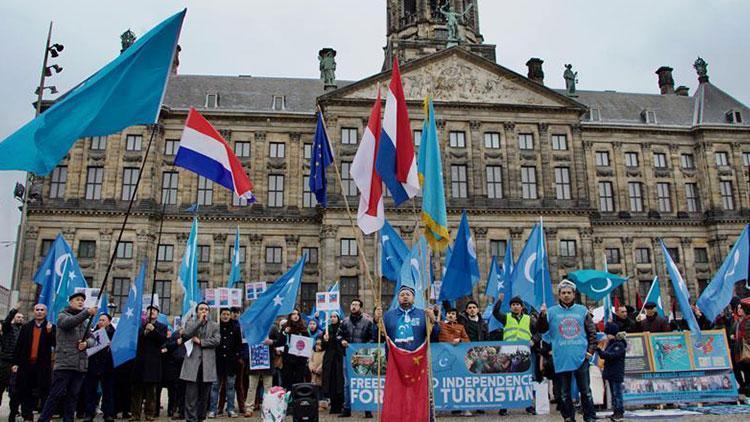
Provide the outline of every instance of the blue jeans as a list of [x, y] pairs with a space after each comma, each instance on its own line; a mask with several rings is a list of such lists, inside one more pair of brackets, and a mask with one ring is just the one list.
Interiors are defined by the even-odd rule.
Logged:
[[612, 405], [614, 413], [619, 415], [623, 414], [624, 410], [623, 397], [623, 382], [616, 382], [608, 381], [610, 389], [612, 400]]
[[350, 380], [348, 372], [345, 368], [344, 371], [344, 397], [343, 408], [347, 410], [351, 410], [350, 387]]
[[235, 385], [236, 375], [228, 376], [221, 378], [212, 384], [211, 389], [209, 411], [216, 413], [218, 405], [219, 395], [221, 383], [225, 382], [226, 406], [227, 413], [234, 412], [235, 402]]
[[589, 371], [589, 360], [585, 358], [580, 367], [573, 371], [560, 372], [556, 374], [556, 382], [559, 382], [561, 386], [561, 396], [562, 405], [560, 411], [565, 421], [575, 421], [575, 409], [572, 398], [571, 389], [571, 385], [574, 378], [580, 392], [581, 403], [585, 422], [593, 422], [596, 418], [590, 386]]

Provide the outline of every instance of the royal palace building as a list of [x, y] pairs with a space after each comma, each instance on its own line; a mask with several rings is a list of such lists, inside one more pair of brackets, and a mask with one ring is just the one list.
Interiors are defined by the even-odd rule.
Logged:
[[[657, 69], [653, 94], [576, 90], [573, 68], [566, 70], [566, 90], [547, 88], [542, 59], [530, 58], [527, 75], [515, 73], [496, 61], [495, 47], [482, 41], [476, 0], [388, 0], [387, 38], [382, 71], [357, 81], [334, 80], [335, 50], [321, 49], [321, 79], [179, 74], [177, 55], [157, 126], [131, 127], [119, 134], [79, 140], [50, 176], [35, 179], [20, 248], [21, 266], [15, 286], [23, 303], [33, 301], [36, 291], [32, 278], [56, 235], [61, 232], [77, 254], [83, 272], [94, 288], [102, 282], [111, 254], [117, 253], [111, 276], [111, 299], [121, 307], [140, 262], [147, 257], [164, 313], [178, 314], [183, 292], [176, 278], [193, 216], [188, 207], [199, 203], [198, 257], [200, 286], [224, 287], [230, 270], [235, 231], [239, 226], [243, 280], [274, 281], [305, 252], [309, 254], [299, 298], [305, 309], [312, 307], [316, 293], [339, 281], [344, 303], [361, 296], [371, 309], [377, 287], [368, 282], [358, 260], [358, 243], [346, 212], [344, 194], [356, 215], [358, 191], [348, 172], [379, 88], [388, 87], [392, 58], [398, 57], [416, 143], [423, 123], [422, 101], [426, 95], [434, 98], [443, 165], [450, 228], [454, 236], [462, 210], [467, 210], [482, 274], [486, 274], [492, 255], [502, 258], [508, 241], [518, 256], [534, 223], [543, 218], [553, 284], [574, 269], [603, 267], [631, 278], [616, 293], [631, 304], [637, 292], [644, 296], [654, 276], [659, 276], [666, 301], [671, 292], [658, 239], [663, 239], [681, 271], [694, 298], [710, 280], [750, 217], [750, 109], [710, 82], [706, 61], [695, 61], [699, 87], [690, 96], [686, 87], [675, 87], [669, 66]], [[255, 185], [256, 203], [248, 206], [222, 187], [173, 165], [189, 107], [199, 109], [233, 147]], [[344, 187], [338, 186], [333, 168], [329, 168], [329, 207], [319, 207], [308, 187], [309, 164], [318, 105], [323, 113]], [[396, 209], [386, 197], [386, 216], [409, 244], [413, 240], [419, 200]], [[115, 249], [118, 233], [136, 185], [142, 160], [146, 162], [122, 243]], [[378, 259], [377, 237], [364, 236], [364, 251], [371, 270]], [[384, 301], [393, 297], [393, 283], [382, 284]], [[483, 301], [484, 280], [476, 286], [475, 297]]]

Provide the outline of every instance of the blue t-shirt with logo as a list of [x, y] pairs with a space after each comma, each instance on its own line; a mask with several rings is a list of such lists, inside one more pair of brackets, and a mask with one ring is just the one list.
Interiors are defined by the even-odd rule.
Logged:
[[585, 360], [588, 347], [588, 339], [585, 329], [585, 319], [587, 315], [587, 309], [579, 304], [575, 304], [568, 308], [557, 305], [550, 308], [547, 316], [549, 324], [548, 334], [551, 339], [553, 360], [556, 373], [571, 371], [578, 369]]

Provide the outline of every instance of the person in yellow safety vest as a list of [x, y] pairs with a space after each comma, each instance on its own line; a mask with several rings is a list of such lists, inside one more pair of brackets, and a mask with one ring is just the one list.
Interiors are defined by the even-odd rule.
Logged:
[[[503, 333], [503, 341], [527, 341], [530, 347], [534, 345], [532, 338], [536, 331], [536, 318], [535, 316], [524, 313], [524, 305], [522, 299], [517, 296], [513, 297], [510, 301], [510, 313], [505, 313], [500, 310], [504, 297], [504, 293], [500, 293], [494, 306], [492, 314], [504, 326]], [[530, 414], [536, 414], [534, 406], [529, 406], [525, 411]], [[507, 415], [507, 409], [501, 409], [498, 414], [502, 416]]]

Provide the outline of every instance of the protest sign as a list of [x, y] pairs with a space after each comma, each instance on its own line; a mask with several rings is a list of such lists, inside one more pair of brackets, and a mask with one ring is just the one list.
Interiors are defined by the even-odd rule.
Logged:
[[716, 370], [710, 371], [656, 372], [649, 372], [638, 374], [625, 374], [623, 398], [626, 405], [637, 405], [687, 402], [691, 403], [704, 402], [702, 403], [727, 401], [732, 402], [737, 399], [737, 392], [731, 370]]
[[725, 334], [723, 330], [714, 330], [710, 331], [703, 331], [701, 334], [701, 339], [697, 340], [690, 336], [690, 344], [693, 355], [694, 369], [699, 370], [724, 369], [731, 368], [731, 363], [728, 346]]
[[228, 288], [219, 288], [215, 290], [219, 291], [218, 292], [216, 296], [218, 297], [218, 307], [221, 308], [226, 308], [230, 306], [229, 303], [229, 296], [230, 296]]
[[267, 288], [267, 282], [250, 282], [245, 284], [246, 292], [246, 300], [251, 301], [256, 300]]
[[232, 307], [236, 307], [241, 308], [243, 303], [242, 302], [242, 289], [233, 288], [229, 288], [229, 306]]
[[205, 289], [204, 294], [204, 300], [209, 306], [210, 307], [216, 307], [218, 302], [217, 293], [216, 289]]
[[83, 292], [86, 296], [84, 304], [84, 308], [97, 307], [99, 306], [98, 300], [100, 289], [98, 288], [93, 288], [77, 287], [74, 289], [74, 293]]
[[[463, 410], [511, 408], [523, 408], [531, 405], [533, 396], [534, 384], [531, 352], [527, 343], [489, 342], [473, 342], [454, 345], [442, 343], [432, 343], [431, 348], [434, 393], [436, 410]], [[378, 386], [378, 355], [384, 356], [384, 346], [379, 351], [376, 344], [350, 344], [347, 349], [346, 366], [350, 379], [350, 395], [352, 402], [352, 411], [376, 410], [381, 397], [385, 382], [385, 359], [382, 359], [380, 370], [382, 377]]]
[[652, 359], [652, 366], [655, 372], [665, 371], [669, 372], [680, 371], [688, 371], [693, 369], [690, 352], [687, 342], [686, 336], [684, 332], [674, 332], [672, 333], [652, 333], [648, 336]]
[[627, 343], [627, 347], [625, 359], [625, 373], [638, 372], [647, 372], [651, 371], [651, 364], [649, 355], [646, 334], [628, 334], [626, 338]]
[[110, 340], [104, 327], [93, 332], [91, 336], [95, 341], [95, 345], [86, 349], [87, 356], [91, 356], [96, 353], [108, 346], [110, 344]]
[[292, 334], [289, 339], [289, 349], [288, 347], [289, 354], [308, 358], [312, 356], [313, 348], [313, 339], [309, 337]]
[[270, 369], [270, 361], [269, 346], [262, 344], [250, 346], [250, 370], [257, 370]]
[[335, 291], [331, 292], [316, 292], [316, 310], [321, 311], [338, 311], [340, 308], [340, 297], [339, 292]]

